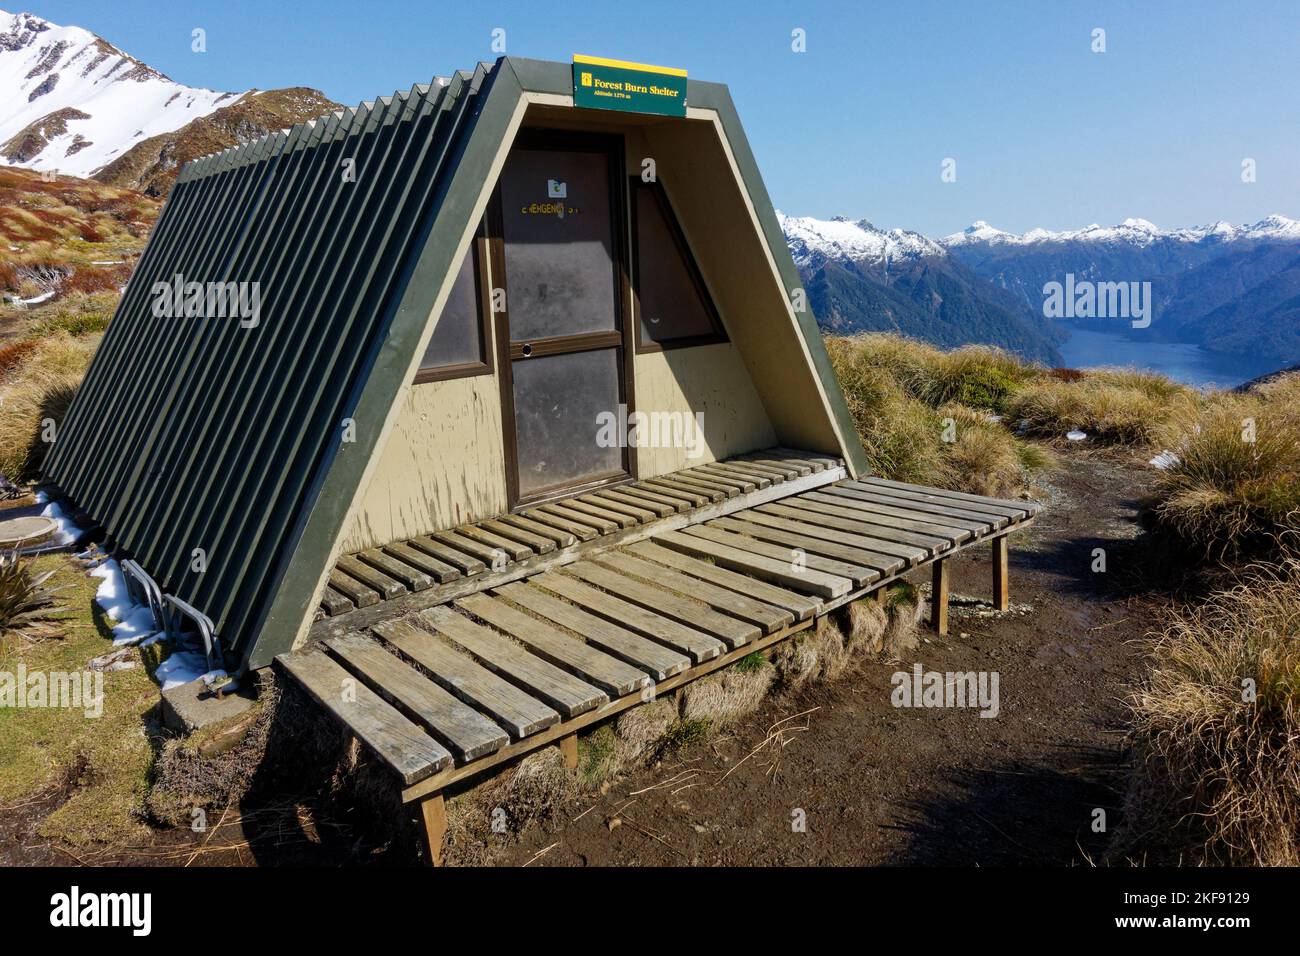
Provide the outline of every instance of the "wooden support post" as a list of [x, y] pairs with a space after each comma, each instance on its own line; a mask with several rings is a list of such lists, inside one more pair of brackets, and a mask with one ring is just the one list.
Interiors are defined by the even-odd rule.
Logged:
[[439, 791], [421, 801], [420, 807], [430, 866], [441, 867], [443, 843], [447, 826], [444, 800], [441, 791]]
[[872, 593], [876, 603], [883, 607], [887, 604], [888, 598], [888, 587], [886, 586], [879, 587]]
[[1007, 534], [993, 539], [992, 543], [993, 587], [993, 603], [995, 611], [1005, 611], [1009, 609], [1008, 557], [1009, 551]]
[[948, 631], [949, 575], [946, 557], [933, 562], [932, 569], [932, 588], [930, 622], [932, 626], [939, 635], [946, 635]]
[[569, 769], [576, 769], [578, 765], [578, 744], [576, 732], [562, 737], [559, 742], [564, 761], [565, 767]]

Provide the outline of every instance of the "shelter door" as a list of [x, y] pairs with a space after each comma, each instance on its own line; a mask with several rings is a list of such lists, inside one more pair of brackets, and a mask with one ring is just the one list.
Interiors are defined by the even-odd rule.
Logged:
[[500, 180], [496, 205], [498, 223], [493, 285], [505, 288], [505, 312], [498, 312], [498, 348], [509, 360], [501, 364], [508, 479], [512, 506], [628, 477], [628, 456], [624, 441], [610, 441], [607, 414], [624, 421], [619, 408], [626, 402], [626, 347], [621, 305], [625, 291], [621, 154], [613, 138], [526, 130], [508, 155]]

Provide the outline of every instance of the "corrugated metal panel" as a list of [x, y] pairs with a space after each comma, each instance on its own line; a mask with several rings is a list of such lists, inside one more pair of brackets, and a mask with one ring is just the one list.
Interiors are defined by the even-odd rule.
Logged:
[[[46, 464], [46, 478], [107, 528], [111, 542], [135, 558], [164, 588], [210, 616], [225, 645], [246, 659], [260, 622], [266, 617], [315, 496], [339, 454], [343, 420], [352, 415], [407, 294], [410, 276], [438, 216], [459, 157], [473, 135], [493, 68], [424, 85], [194, 161], [183, 169]], [[173, 284], [179, 275], [184, 281], [257, 283], [261, 319], [245, 329], [237, 318], [156, 316], [155, 283]], [[419, 290], [426, 312], [406, 324], [423, 326], [433, 294]], [[203, 549], [206, 571], [192, 571], [196, 549]], [[349, 159], [356, 178], [344, 176]]]

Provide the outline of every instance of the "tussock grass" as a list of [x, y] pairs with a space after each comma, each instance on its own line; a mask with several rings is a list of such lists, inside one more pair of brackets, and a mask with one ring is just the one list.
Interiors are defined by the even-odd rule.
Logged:
[[[1197, 862], [1294, 866], [1300, 864], [1300, 559], [1292, 557], [1276, 567], [1253, 567], [1234, 588], [1216, 593], [1203, 604], [1174, 611], [1171, 622], [1151, 647], [1153, 670], [1132, 701], [1133, 734], [1139, 759], [1129, 798], [1126, 827], [1117, 837], [1116, 853], [1130, 854], [1150, 840], [1165, 839], [1172, 855], [1186, 854], [1188, 845]], [[1254, 700], [1242, 687], [1246, 680], [1253, 682]]]
[[1009, 416], [1031, 435], [1061, 442], [1068, 431], [1079, 428], [1096, 442], [1146, 447], [1152, 446], [1170, 422], [1178, 416], [1195, 410], [1198, 400], [1195, 391], [1153, 374], [1121, 370], [1098, 370], [1072, 382], [1051, 378], [1026, 385], [1008, 404]]
[[1170, 447], [1176, 447], [1180, 462], [1159, 475], [1150, 508], [1156, 527], [1172, 539], [1173, 548], [1199, 559], [1233, 561], [1277, 552], [1278, 537], [1300, 526], [1300, 374], [1288, 374], [1243, 394], [1227, 393], [1213, 396], [1197, 416], [1184, 415], [1166, 429]]
[[997, 349], [970, 346], [948, 352], [898, 336], [873, 334], [849, 338], [830, 337], [826, 344], [872, 470], [882, 477], [995, 495], [1011, 495], [1024, 487], [1033, 472], [1052, 466], [1050, 457], [1040, 452], [1031, 452], [991, 415], [1004, 408], [1019, 388], [1045, 374], [1039, 367], [1025, 364]]
[[0, 473], [15, 481], [35, 477], [50, 446], [43, 438], [44, 421], [54, 422], [55, 437], [83, 377], [93, 352], [94, 342], [58, 335], [40, 342], [0, 379]]

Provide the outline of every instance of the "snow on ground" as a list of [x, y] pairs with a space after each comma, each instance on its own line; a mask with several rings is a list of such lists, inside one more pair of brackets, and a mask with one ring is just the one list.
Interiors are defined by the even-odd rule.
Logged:
[[74, 522], [68, 517], [57, 503], [49, 503], [42, 511], [42, 516], [53, 520], [58, 527], [52, 539], [59, 544], [64, 545], [72, 543], [77, 536], [78, 530]]
[[163, 690], [189, 683], [202, 677], [209, 672], [204, 653], [180, 649], [173, 651], [157, 668], [154, 675]]
[[100, 578], [101, 582], [96, 593], [96, 602], [113, 621], [124, 621], [137, 606], [129, 595], [125, 578], [117, 560], [110, 559], [89, 572], [92, 577]]
[[113, 644], [117, 646], [131, 644], [138, 644], [158, 630], [152, 610], [148, 606], [135, 604], [122, 620], [113, 627]]

